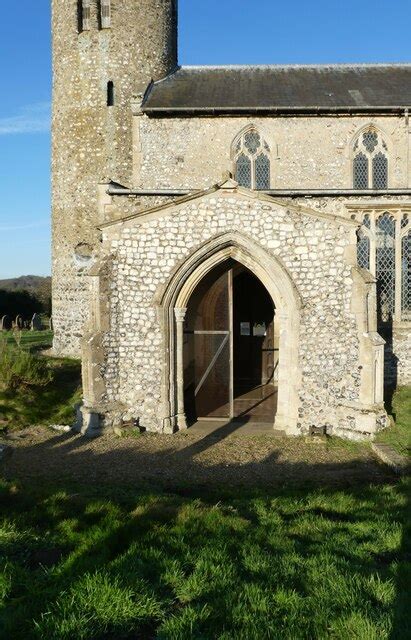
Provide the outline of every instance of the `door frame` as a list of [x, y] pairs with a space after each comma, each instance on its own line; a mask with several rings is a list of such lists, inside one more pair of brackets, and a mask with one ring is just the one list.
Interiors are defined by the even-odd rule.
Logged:
[[[224, 405], [228, 407], [227, 415], [223, 416], [217, 416], [203, 415], [196, 410], [196, 420], [216, 422], [239, 419], [235, 410], [235, 401], [236, 397], [235, 392], [236, 383], [235, 374], [235, 361], [236, 356], [235, 345], [235, 336], [236, 328], [234, 323], [235, 313], [235, 303], [234, 286], [236, 274], [236, 265], [240, 267], [240, 263], [231, 261], [228, 262], [227, 269], [223, 272], [227, 277], [226, 281], [227, 293], [227, 330], [215, 329], [195, 329], [184, 327], [183, 332], [184, 336], [193, 335], [195, 340], [195, 335], [214, 335], [224, 336], [224, 338], [214, 354], [210, 354], [210, 359], [200, 380], [197, 380], [194, 392], [194, 403], [196, 403], [197, 394], [212, 372], [218, 361], [225, 347], [228, 342], [229, 354], [227, 366], [229, 383], [227, 401]], [[273, 320], [269, 329], [272, 333], [272, 341], [274, 342], [274, 322], [275, 308], [274, 303], [269, 293], [264, 287], [265, 293], [272, 302], [273, 314]], [[240, 273], [246, 272], [250, 274], [262, 285], [261, 281], [248, 269], [241, 265], [245, 270]], [[186, 400], [187, 379], [184, 380], [185, 404]], [[186, 341], [184, 339], [183, 356], [185, 355]], [[188, 312], [192, 303], [192, 297], [188, 304]], [[261, 381], [258, 386], [263, 386], [268, 383]], [[250, 340], [254, 337], [250, 332]], [[274, 353], [274, 344], [272, 350]], [[250, 328], [252, 332], [252, 324]]]
[[175, 271], [165, 289], [158, 293], [158, 310], [164, 338], [164, 351], [162, 387], [162, 418], [163, 431], [170, 433], [187, 427], [184, 403], [184, 363], [183, 359], [184, 323], [188, 302], [197, 285], [206, 274], [218, 264], [231, 258], [248, 268], [263, 284], [271, 296], [276, 309], [276, 318], [280, 325], [280, 338], [279, 342], [280, 358], [278, 370], [278, 403], [273, 428], [283, 430], [290, 435], [297, 435], [298, 403], [298, 394], [301, 383], [301, 373], [298, 364], [301, 299], [297, 289], [286, 268], [279, 259], [268, 252], [253, 240], [237, 232], [217, 236], [206, 242], [188, 257]]

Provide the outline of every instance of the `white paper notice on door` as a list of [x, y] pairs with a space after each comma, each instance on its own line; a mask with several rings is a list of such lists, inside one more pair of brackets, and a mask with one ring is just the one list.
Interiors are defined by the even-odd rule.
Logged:
[[253, 336], [256, 337], [262, 337], [266, 336], [266, 326], [265, 322], [255, 322], [253, 326]]
[[240, 332], [241, 336], [250, 336], [251, 332], [250, 322], [241, 322], [240, 325]]

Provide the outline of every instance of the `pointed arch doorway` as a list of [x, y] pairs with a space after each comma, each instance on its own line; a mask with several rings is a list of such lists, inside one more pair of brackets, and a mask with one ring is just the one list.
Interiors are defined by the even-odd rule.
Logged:
[[206, 273], [191, 294], [185, 315], [183, 341], [184, 403], [186, 416], [189, 424], [199, 420], [237, 420], [260, 423], [274, 423], [277, 404], [277, 370], [279, 359], [279, 326], [275, 319], [275, 305], [270, 294], [257, 276], [241, 263], [229, 258]]

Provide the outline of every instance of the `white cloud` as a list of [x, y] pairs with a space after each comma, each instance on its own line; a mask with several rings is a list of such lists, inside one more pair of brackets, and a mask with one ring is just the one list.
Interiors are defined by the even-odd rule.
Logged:
[[38, 103], [21, 108], [19, 114], [9, 117], [0, 117], [0, 135], [7, 135], [31, 133], [42, 133], [50, 131], [50, 122], [51, 118], [50, 113], [50, 103], [49, 102]]

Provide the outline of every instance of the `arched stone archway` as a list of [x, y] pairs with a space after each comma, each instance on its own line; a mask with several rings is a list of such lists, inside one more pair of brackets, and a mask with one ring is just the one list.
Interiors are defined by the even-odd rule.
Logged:
[[279, 348], [281, 354], [278, 372], [278, 402], [274, 428], [283, 430], [290, 435], [297, 435], [298, 395], [301, 376], [298, 363], [300, 314], [301, 302], [299, 294], [287, 270], [281, 262], [251, 239], [238, 233], [227, 233], [213, 238], [200, 247], [176, 269], [167, 286], [159, 295], [158, 302], [160, 317], [163, 326], [164, 344], [164, 354], [162, 392], [162, 413], [163, 429], [168, 432], [186, 428], [184, 400], [183, 351], [183, 324], [188, 302], [194, 290], [205, 275], [218, 264], [231, 258], [246, 267], [260, 280], [274, 301], [280, 324]]

